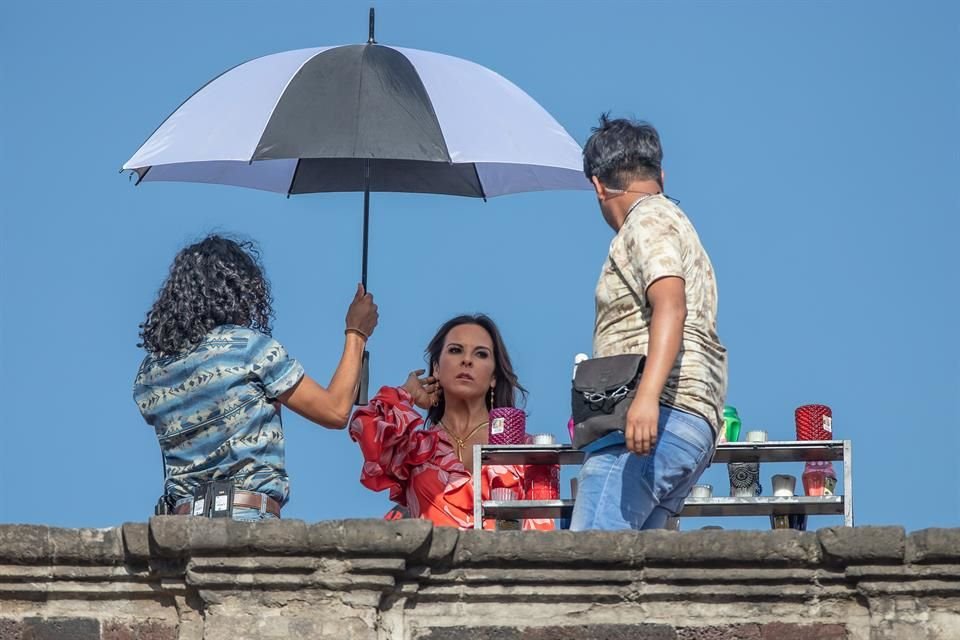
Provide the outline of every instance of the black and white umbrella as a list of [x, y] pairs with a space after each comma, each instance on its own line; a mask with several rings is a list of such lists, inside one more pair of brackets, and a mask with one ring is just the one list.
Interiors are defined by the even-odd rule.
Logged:
[[[230, 69], [203, 86], [166, 119], [122, 168], [137, 172], [140, 181], [180, 181], [234, 185], [290, 194], [343, 191], [433, 193], [487, 198], [516, 192], [591, 188], [582, 172], [581, 148], [547, 111], [510, 81], [483, 66], [448, 55], [375, 44], [371, 17], [371, 38], [367, 44], [294, 50], [254, 59]], [[365, 206], [363, 279], [366, 283], [366, 254], [369, 207]]]
[[168, 117], [122, 167], [138, 174], [137, 182], [178, 181], [235, 185], [288, 194], [349, 191], [364, 192], [362, 282], [366, 287], [370, 192], [408, 192], [446, 194], [484, 198], [527, 191], [592, 188], [582, 173], [581, 148], [547, 111], [513, 83], [483, 66], [448, 55], [376, 44], [373, 34], [373, 12], [371, 8], [368, 44], [294, 50], [262, 57], [240, 64], [209, 81]]

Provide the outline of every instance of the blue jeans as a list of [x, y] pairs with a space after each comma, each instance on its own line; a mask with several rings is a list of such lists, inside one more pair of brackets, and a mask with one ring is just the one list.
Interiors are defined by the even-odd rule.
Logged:
[[575, 531], [584, 530], [655, 529], [664, 528], [668, 518], [678, 513], [691, 489], [712, 459], [716, 437], [709, 424], [700, 417], [661, 405], [659, 417], [657, 442], [651, 454], [640, 456], [632, 453], [622, 444], [616, 444], [588, 453], [579, 474], [577, 492], [570, 528]]
[[236, 507], [233, 509], [232, 520], [239, 521], [253, 522], [267, 520], [273, 520], [280, 519], [275, 515], [266, 511], [261, 513], [259, 509], [247, 507]]

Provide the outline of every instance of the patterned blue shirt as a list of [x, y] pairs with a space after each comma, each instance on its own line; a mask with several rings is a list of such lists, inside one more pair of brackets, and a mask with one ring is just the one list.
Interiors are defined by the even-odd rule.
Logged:
[[212, 330], [199, 345], [183, 355], [164, 357], [148, 354], [142, 362], [134, 384], [134, 398], [147, 423], [154, 428], [164, 457], [165, 469], [165, 494], [175, 501], [190, 496], [198, 485], [213, 479], [233, 478], [236, 488], [265, 493], [283, 505], [289, 497], [289, 482], [285, 467], [284, 436], [277, 397], [294, 386], [304, 375], [303, 367], [274, 339], [258, 331], [233, 325], [224, 325]]

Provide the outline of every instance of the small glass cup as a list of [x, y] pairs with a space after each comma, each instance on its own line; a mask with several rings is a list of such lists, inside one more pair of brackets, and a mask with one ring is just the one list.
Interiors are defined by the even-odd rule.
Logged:
[[777, 474], [772, 476], [771, 481], [773, 489], [773, 495], [776, 497], [791, 497], [795, 495], [796, 483], [796, 477], [792, 475], [782, 474]]
[[690, 494], [690, 498], [701, 499], [708, 499], [712, 497], [713, 486], [709, 484], [697, 484], [692, 487]]

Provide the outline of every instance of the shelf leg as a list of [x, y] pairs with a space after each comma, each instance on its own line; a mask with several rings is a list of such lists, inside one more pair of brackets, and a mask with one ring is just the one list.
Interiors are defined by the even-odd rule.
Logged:
[[474, 513], [474, 529], [482, 530], [483, 526], [482, 493], [481, 472], [482, 474], [481, 461], [481, 447], [483, 446], [478, 444], [473, 446], [473, 477]]
[[843, 461], [844, 483], [844, 520], [845, 526], [854, 527], [853, 506], [852, 475], [852, 440], [843, 440]]

